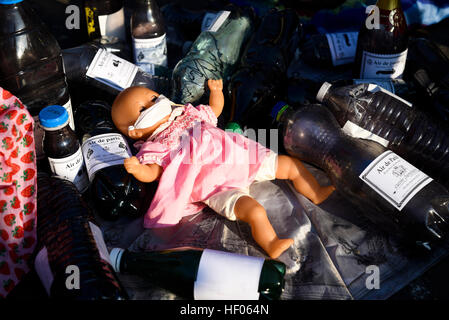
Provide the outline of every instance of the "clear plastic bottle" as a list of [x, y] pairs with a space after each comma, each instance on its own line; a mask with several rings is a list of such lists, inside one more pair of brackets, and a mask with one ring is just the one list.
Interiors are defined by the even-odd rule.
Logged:
[[134, 12], [131, 17], [131, 32], [133, 45], [134, 61], [142, 70], [151, 74], [155, 74], [154, 67], [157, 65], [167, 66], [167, 50], [165, 25], [163, 17], [155, 0], [135, 0]]
[[282, 129], [284, 147], [291, 156], [313, 164], [325, 170], [337, 190], [360, 208], [359, 214], [365, 215], [382, 229], [388, 231], [406, 244], [416, 243], [428, 248], [446, 236], [449, 229], [449, 193], [447, 189], [394, 153], [374, 141], [353, 138], [345, 134], [330, 111], [323, 105], [309, 105], [296, 110], [283, 103], [279, 103], [273, 110], [273, 115]]
[[42, 160], [45, 156], [42, 149], [42, 143], [43, 131], [38, 124], [38, 115], [41, 109], [49, 105], [57, 104], [65, 107], [69, 113], [71, 129], [74, 129], [71, 101], [65, 76], [60, 46], [44, 24], [39, 20], [39, 16], [30, 6], [26, 0], [0, 0], [0, 86], [17, 96], [27, 107], [36, 122], [35, 130], [36, 156], [38, 160]]
[[368, 138], [377, 141], [406, 159], [425, 172], [429, 174], [446, 186], [449, 186], [449, 134], [447, 128], [430, 118], [406, 101], [384, 90], [379, 90], [374, 86], [367, 84], [354, 85], [339, 87], [325, 83], [319, 91], [316, 99], [326, 105], [346, 132], [351, 133], [355, 129], [359, 132], [364, 130], [371, 134]]
[[282, 262], [232, 253], [207, 249], [187, 248], [178, 248], [170, 250], [137, 253], [115, 247], [111, 252], [111, 262], [116, 272], [138, 275], [149, 280], [160, 287], [165, 288], [184, 298], [200, 300], [254, 300], [258, 299], [267, 300], [278, 300], [283, 291], [286, 267]]
[[54, 175], [68, 180], [74, 183], [80, 192], [85, 192], [89, 186], [80, 145], [75, 133], [69, 126], [69, 117], [66, 109], [57, 105], [49, 106], [41, 110], [39, 117], [41, 125], [45, 131], [43, 143], [43, 149], [48, 159], [50, 169]]
[[68, 300], [101, 300], [106, 299], [121, 300], [128, 299], [128, 295], [117, 277], [111, 265], [108, 252], [101, 231], [95, 223], [92, 212], [73, 184], [69, 181], [39, 173], [38, 178], [38, 206], [39, 218], [37, 224], [37, 231], [40, 247], [36, 256], [34, 266], [40, 279], [48, 294], [51, 298]]

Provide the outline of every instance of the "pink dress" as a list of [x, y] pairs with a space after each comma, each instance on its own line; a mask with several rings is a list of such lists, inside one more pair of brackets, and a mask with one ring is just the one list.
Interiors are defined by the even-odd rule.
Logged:
[[144, 228], [164, 227], [176, 224], [184, 217], [198, 212], [206, 206], [202, 202], [219, 192], [235, 188], [244, 188], [249, 186], [253, 181], [264, 159], [271, 151], [260, 144], [237, 133], [227, 132], [217, 127], [217, 118], [209, 106], [201, 105], [196, 108], [188, 103], [182, 115], [178, 116], [167, 128], [152, 138], [143, 143], [136, 142], [136, 147], [140, 148], [137, 157], [142, 164], [156, 163], [163, 167], [163, 172], [155, 195], [144, 219]]

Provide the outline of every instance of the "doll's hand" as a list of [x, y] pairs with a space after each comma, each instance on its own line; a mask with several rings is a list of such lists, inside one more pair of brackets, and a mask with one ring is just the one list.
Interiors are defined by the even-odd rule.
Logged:
[[208, 86], [211, 92], [214, 91], [222, 91], [223, 89], [223, 83], [221, 79], [219, 80], [210, 80], [212, 79], [208, 80]]
[[124, 166], [127, 172], [131, 174], [134, 174], [139, 171], [139, 169], [141, 165], [137, 157], [133, 156], [124, 160]]

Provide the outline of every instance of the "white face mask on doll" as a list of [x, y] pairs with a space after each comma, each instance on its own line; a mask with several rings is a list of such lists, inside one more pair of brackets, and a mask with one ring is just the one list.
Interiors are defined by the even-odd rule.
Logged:
[[163, 119], [167, 116], [171, 114], [172, 110], [172, 102], [167, 98], [161, 94], [160, 94], [156, 100], [153, 106], [150, 107], [144, 111], [140, 113], [140, 115], [136, 121], [133, 126], [129, 126], [128, 130], [141, 129], [147, 128], [152, 126]]

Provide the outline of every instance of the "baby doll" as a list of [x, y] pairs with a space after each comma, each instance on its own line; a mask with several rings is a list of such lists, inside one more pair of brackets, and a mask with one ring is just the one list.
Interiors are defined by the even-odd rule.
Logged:
[[265, 209], [249, 195], [249, 185], [255, 181], [282, 179], [291, 180], [296, 190], [304, 195], [316, 204], [321, 203], [335, 190], [333, 186], [322, 187], [299, 160], [283, 155], [278, 155], [260, 144], [237, 133], [226, 132], [217, 127], [217, 117], [221, 114], [224, 104], [222, 80], [207, 80], [210, 91], [209, 105], [200, 105], [194, 108], [190, 103], [184, 106], [176, 105], [162, 95], [143, 87], [132, 87], [120, 92], [113, 104], [111, 114], [115, 125], [122, 133], [135, 140], [141, 140], [134, 145], [140, 149], [137, 155], [124, 160], [124, 165], [127, 171], [140, 181], [149, 182], [159, 179], [159, 185], [143, 223], [146, 228], [170, 226], [178, 223], [182, 217], [196, 213], [207, 205], [215, 211], [231, 220], [237, 219], [249, 223], [253, 238], [268, 254], [271, 258], [276, 258], [292, 245], [293, 239], [279, 239], [268, 219]]

